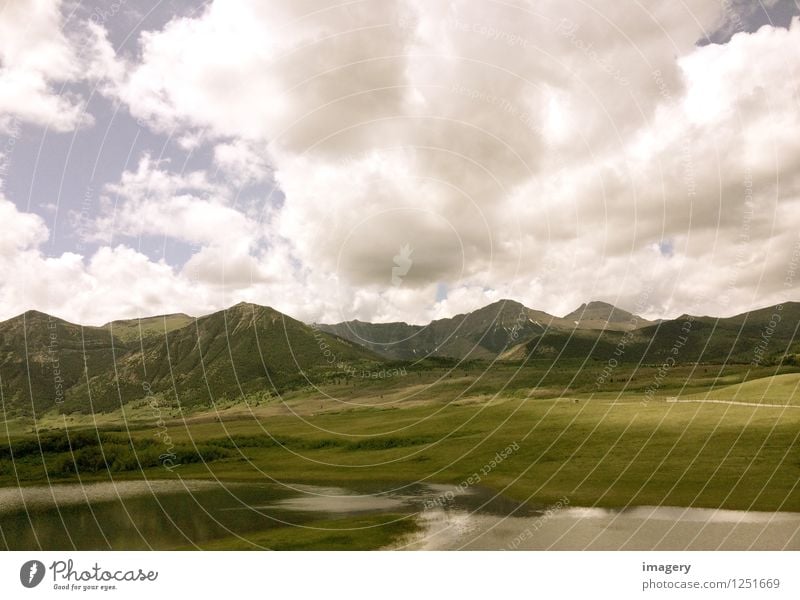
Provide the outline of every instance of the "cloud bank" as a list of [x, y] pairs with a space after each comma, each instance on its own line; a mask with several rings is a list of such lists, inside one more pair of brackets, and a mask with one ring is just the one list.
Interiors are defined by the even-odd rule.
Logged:
[[[421, 322], [473, 309], [504, 296], [560, 315], [593, 298], [632, 308], [646, 295], [645, 316], [676, 316], [684, 312], [725, 315], [795, 297], [786, 280], [800, 232], [800, 106], [800, 18], [787, 27], [765, 26], [753, 32], [739, 31], [723, 44], [697, 44], [725, 27], [737, 31], [733, 5], [704, 0], [683, 4], [647, 2], [625, 7], [610, 1], [588, 6], [561, 2], [264, 2], [229, 0], [169, 21], [162, 29], [138, 31], [135, 52], [114, 52], [101, 25], [86, 24], [91, 51], [77, 59], [57, 3], [40, 2], [36, 42], [25, 50], [13, 40], [2, 42], [0, 80], [29, 80], [16, 95], [36, 100], [23, 103], [0, 96], [0, 120], [18, 118], [64, 130], [82, 127], [79, 97], [54, 93], [57, 83], [86, 79], [150, 130], [178, 142], [187, 152], [206, 149], [211, 157], [206, 170], [185, 170], [145, 154], [103, 189], [105, 201], [83, 236], [101, 246], [90, 256], [42, 257], [47, 226], [4, 200], [0, 207], [19, 223], [19, 232], [0, 245], [0, 258], [11, 270], [0, 286], [0, 306], [6, 316], [33, 306], [86, 322], [167, 311], [204, 312], [241, 300], [264, 303], [308, 321], [368, 320]], [[178, 240], [193, 248], [182, 265], [156, 261], [133, 249], [142, 235]], [[69, 281], [68, 293], [49, 293], [20, 274], [35, 268], [51, 281]], [[397, 255], [405, 247], [404, 276], [393, 279]], [[17, 16], [12, 2], [0, 21], [11, 28]]]

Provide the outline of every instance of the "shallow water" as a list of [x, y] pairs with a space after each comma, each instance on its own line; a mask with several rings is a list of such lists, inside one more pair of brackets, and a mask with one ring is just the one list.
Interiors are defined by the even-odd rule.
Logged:
[[489, 550], [774, 550], [800, 550], [800, 514], [734, 511], [667, 507], [638, 507], [622, 511], [591, 508], [568, 508], [526, 517], [506, 517], [455, 510], [438, 509], [421, 514], [422, 531], [397, 546], [403, 549], [451, 550], [456, 549]]
[[[300, 524], [304, 519], [287, 511], [269, 513], [250, 508], [281, 500], [294, 493], [276, 485], [222, 484], [206, 481], [175, 480], [171, 481], [127, 481], [111, 483], [69, 484], [23, 488], [0, 488], [0, 547], [13, 550], [32, 549], [63, 550], [125, 549], [130, 550], [184, 547], [234, 535], [242, 536], [287, 524]], [[246, 508], [242, 512], [231, 508]]]
[[207, 489], [214, 489], [219, 485], [214, 482], [197, 480], [155, 480], [151, 481], [128, 481], [79, 484], [60, 484], [49, 486], [10, 487], [0, 488], [0, 513], [27, 508], [31, 509], [35, 508], [74, 505], [89, 502], [100, 502], [151, 494], [163, 494], [187, 492], [197, 492]]
[[357, 493], [343, 488], [271, 483], [223, 483], [193, 480], [163, 480], [70, 484], [0, 489], [0, 546], [9, 549], [163, 549], [186, 547], [234, 535], [246, 539], [254, 533], [288, 525], [302, 525], [314, 520], [386, 513], [416, 513], [421, 532], [394, 544], [396, 549], [416, 549], [627, 550], [800, 549], [800, 514], [729, 511], [664, 507], [640, 507], [623, 510], [570, 507], [567, 502], [544, 509], [525, 507], [480, 488], [458, 489], [451, 486], [415, 484], [379, 493]]

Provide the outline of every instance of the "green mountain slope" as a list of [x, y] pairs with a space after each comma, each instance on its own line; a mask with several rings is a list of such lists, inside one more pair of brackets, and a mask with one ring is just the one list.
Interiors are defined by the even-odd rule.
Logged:
[[425, 326], [402, 323], [373, 324], [356, 321], [318, 326], [322, 329], [363, 345], [388, 358], [410, 360], [431, 356], [439, 356], [464, 359], [492, 359], [523, 342], [537, 339], [548, 332], [571, 332], [576, 329], [603, 329], [624, 331], [630, 329], [633, 321], [645, 326], [652, 323], [606, 303], [592, 302], [562, 318], [529, 308], [512, 300], [501, 300], [470, 313], [457, 315], [451, 318], [436, 320]]
[[727, 318], [695, 317], [687, 315], [627, 332], [595, 330], [553, 331], [534, 337], [504, 354], [503, 358], [516, 359], [531, 357], [591, 358], [598, 360], [615, 360], [622, 362], [662, 363], [725, 362], [752, 363], [756, 366], [780, 361], [785, 356], [800, 353], [800, 339], [797, 334], [800, 323], [800, 303], [786, 303]]
[[122, 341], [135, 341], [160, 336], [188, 325], [194, 321], [193, 317], [180, 313], [137, 319], [113, 321], [103, 326], [110, 334]]
[[[241, 303], [229, 309], [190, 321], [182, 327], [141, 336], [112, 337], [110, 331], [139, 331], [139, 321], [119, 322], [113, 327], [81, 327], [38, 313], [29, 313], [0, 324], [0, 367], [5, 409], [11, 413], [30, 415], [59, 406], [64, 412], [113, 410], [131, 401], [158, 395], [160, 401], [191, 406], [237, 397], [242, 393], [271, 392], [305, 384], [308, 378], [316, 379], [381, 362], [380, 358], [365, 348], [313, 328], [267, 307]], [[47, 352], [51, 330], [57, 333], [58, 353]], [[56, 374], [62, 379], [59, 391], [53, 386]], [[58, 355], [57, 365], [50, 357]]]
[[93, 374], [106, 372], [113, 369], [115, 340], [105, 331], [99, 328], [81, 326], [35, 311], [29, 311], [0, 324], [0, 385], [2, 392], [4, 408], [28, 415], [40, 412], [64, 401], [70, 389], [80, 384]]
[[604, 302], [594, 301], [587, 304], [583, 304], [577, 309], [563, 318], [574, 323], [578, 329], [605, 329], [621, 331], [627, 331], [647, 326], [654, 323], [639, 316]]
[[[94, 412], [115, 410], [133, 401], [150, 402], [154, 396], [171, 406], [190, 407], [240, 399], [248, 394], [270, 394], [333, 378], [345, 379], [390, 359], [414, 361], [430, 356], [449, 359], [560, 360], [588, 360], [661, 365], [702, 362], [765, 365], [798, 360], [800, 303], [786, 303], [727, 318], [685, 316], [625, 331], [622, 325], [636, 321], [636, 316], [603, 303], [591, 303], [562, 319], [505, 299], [470, 313], [431, 322], [425, 326], [400, 323], [373, 324], [356, 321], [334, 325], [307, 325], [270, 308], [246, 303], [199, 318], [176, 315], [114, 322], [102, 327], [83, 327], [32, 310], [0, 324], [0, 388], [5, 416], [31, 416], [57, 407], [64, 412]], [[595, 328], [600, 321], [618, 328]]]
[[411, 360], [432, 356], [478, 359], [492, 359], [504, 349], [520, 340], [542, 332], [554, 322], [562, 320], [542, 312], [530, 310], [519, 303], [509, 300], [501, 300], [470, 313], [433, 321], [427, 325], [411, 325], [404, 323], [375, 324], [353, 321], [330, 325], [318, 325], [321, 329], [365, 346], [382, 355], [392, 359]]
[[512, 300], [503, 300], [467, 314], [434, 321], [425, 326], [402, 323], [373, 324], [357, 321], [318, 326], [324, 330], [364, 346], [387, 358], [409, 360], [432, 356], [460, 359], [494, 359], [523, 360], [527, 358], [586, 358], [627, 362], [658, 363], [672, 358], [677, 362], [754, 362], [761, 364], [778, 361], [784, 356], [800, 353], [797, 328], [800, 321], [800, 303], [786, 303], [727, 318], [696, 317], [685, 315], [676, 319], [653, 322], [603, 302], [589, 302], [562, 318], [530, 309]]

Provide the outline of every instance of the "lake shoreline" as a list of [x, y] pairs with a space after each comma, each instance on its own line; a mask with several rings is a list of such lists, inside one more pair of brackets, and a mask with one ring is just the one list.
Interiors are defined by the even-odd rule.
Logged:
[[[214, 477], [192, 472], [191, 477], [182, 477], [176, 472], [173, 477], [147, 477], [147, 473], [124, 473], [115, 473], [113, 478], [93, 474], [81, 477], [80, 482], [74, 478], [51, 478], [50, 482], [26, 480], [18, 482], [0, 480], [0, 491], [13, 488], [35, 488], [39, 487], [106, 484], [112, 485], [136, 482], [160, 485], [164, 482], [192, 482], [216, 485], [270, 485], [286, 487], [290, 484], [251, 477]], [[661, 508], [706, 510], [717, 511], [738, 511], [754, 513], [800, 514], [798, 510], [774, 510], [759, 508], [744, 508], [734, 505], [713, 506], [700, 503], [692, 505], [671, 504], [655, 505], [646, 502], [618, 504], [611, 502], [601, 502], [590, 505], [576, 505], [575, 508], [621, 511], [657, 506]], [[365, 481], [358, 480], [346, 481], [298, 477], [291, 480], [291, 485], [325, 487], [344, 487], [355, 492], [360, 491], [367, 496], [376, 488], [375, 480]], [[544, 509], [559, 500], [549, 494], [531, 498], [521, 501], [496, 489], [490, 485], [483, 485], [476, 489], [481, 489], [495, 497], [511, 500], [530, 510]], [[396, 490], [418, 485], [451, 487], [455, 490], [458, 486], [448, 481], [419, 481], [411, 482], [386, 480], [376, 483]]]
[[[181, 547], [181, 535], [200, 547], [227, 549], [247, 547], [266, 548], [271, 541], [290, 550], [293, 543], [323, 549], [350, 544], [355, 548], [402, 550], [657, 550], [742, 550], [800, 550], [800, 513], [658, 506], [633, 506], [610, 508], [572, 506], [566, 496], [551, 505], [519, 504], [486, 488], [464, 488], [450, 484], [406, 484], [391, 492], [358, 492], [350, 488], [312, 485], [298, 482], [283, 483], [200, 479], [137, 480], [0, 488], [0, 514], [4, 516], [4, 528], [24, 532], [28, 521], [63, 527], [70, 542], [90, 516], [102, 531], [106, 517], [121, 509], [130, 518], [134, 528], [117, 522], [100, 536], [114, 549], [138, 548], [153, 541], [156, 548]], [[187, 521], [173, 533], [163, 532], [157, 522], [172, 523], [177, 513]], [[152, 540], [134, 524], [141, 521], [150, 522]], [[17, 543], [35, 550], [33, 536]], [[200, 508], [188, 518], [184, 513], [187, 506]], [[431, 501], [446, 497], [447, 503]]]

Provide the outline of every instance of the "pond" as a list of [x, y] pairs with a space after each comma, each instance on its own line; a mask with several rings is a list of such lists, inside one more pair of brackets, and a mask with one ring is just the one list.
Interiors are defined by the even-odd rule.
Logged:
[[640, 507], [623, 510], [571, 507], [567, 499], [550, 506], [527, 507], [480, 488], [460, 489], [449, 486], [414, 484], [376, 493], [357, 493], [343, 488], [271, 483], [237, 483], [194, 480], [151, 480], [0, 488], [0, 546], [12, 550], [132, 550], [186, 548], [233, 536], [244, 537], [271, 529], [299, 526], [323, 519], [336, 519], [351, 516], [402, 513], [418, 520], [419, 532], [394, 542], [393, 549], [483, 549], [631, 550], [800, 549], [800, 514], [751, 512], [667, 507]]

